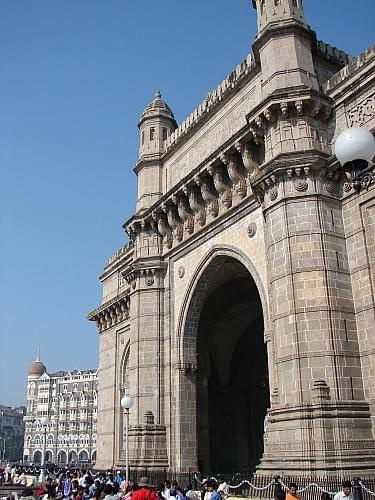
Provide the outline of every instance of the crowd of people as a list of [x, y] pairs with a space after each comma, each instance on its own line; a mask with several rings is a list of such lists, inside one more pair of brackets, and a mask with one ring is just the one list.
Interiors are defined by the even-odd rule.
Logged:
[[[148, 477], [143, 477], [137, 482], [126, 481], [125, 476], [119, 471], [115, 474], [110, 471], [106, 473], [95, 473], [88, 471], [73, 471], [66, 470], [53, 473], [44, 481], [40, 481], [40, 477], [32, 483], [32, 487], [25, 487], [20, 496], [16, 498], [7, 497], [3, 500], [154, 500], [225, 500], [229, 493], [230, 488], [222, 475], [218, 475], [214, 478], [205, 479], [199, 484], [200, 490], [191, 485], [181, 485], [175, 480], [165, 482], [156, 486], [151, 484]], [[0, 477], [2, 484], [27, 486], [28, 478], [24, 470], [17, 470], [8, 465], [0, 471]], [[296, 483], [291, 483], [287, 492], [280, 482], [276, 480], [274, 491], [275, 500], [301, 500]], [[334, 500], [353, 500], [351, 481], [343, 481], [342, 490], [334, 496]], [[321, 500], [332, 500], [328, 492], [322, 491]]]
[[[29, 500], [33, 498], [39, 500], [143, 500], [222, 500], [227, 496], [228, 488], [223, 476], [203, 480], [201, 484], [201, 491], [194, 489], [191, 484], [181, 485], [175, 480], [156, 485], [151, 484], [148, 477], [143, 477], [137, 482], [126, 481], [124, 475], [119, 471], [115, 474], [110, 472], [93, 474], [89, 471], [78, 471], [73, 472], [65, 471], [59, 474], [53, 474], [44, 481], [33, 481], [34, 487], [25, 488], [17, 500]], [[28, 477], [23, 470], [17, 475], [13, 469], [5, 468], [2, 474], [4, 484], [26, 486]]]

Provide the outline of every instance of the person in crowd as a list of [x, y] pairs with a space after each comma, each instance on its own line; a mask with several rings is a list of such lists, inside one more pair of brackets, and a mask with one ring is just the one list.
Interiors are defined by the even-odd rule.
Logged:
[[89, 491], [89, 486], [84, 486], [83, 491], [83, 495], [82, 500], [89, 500], [90, 496]]
[[99, 479], [95, 479], [93, 483], [90, 485], [89, 490], [89, 495], [91, 498], [95, 496], [95, 492], [97, 491], [100, 486], [100, 481]]
[[207, 488], [210, 493], [210, 500], [221, 500], [221, 498], [218, 492], [217, 491], [217, 485], [215, 481], [211, 479], [207, 481]]
[[104, 486], [101, 497], [104, 500], [112, 500], [112, 493], [113, 489], [112, 485], [107, 482]]
[[4, 478], [4, 484], [10, 484], [11, 482], [11, 477], [12, 469], [9, 463], [8, 462], [6, 466], [4, 469], [4, 474], [3, 472]]
[[334, 497], [334, 500], [353, 500], [353, 497], [351, 489], [352, 489], [352, 486], [350, 481], [343, 481], [342, 486], [342, 491], [338, 492]]
[[83, 498], [83, 486], [78, 485], [77, 492], [76, 496], [75, 494], [75, 499], [78, 500], [82, 500]]
[[23, 490], [19, 499], [20, 500], [35, 500], [34, 493], [33, 495], [33, 491], [31, 488], [27, 488]]
[[69, 473], [68, 473], [63, 483], [63, 488], [62, 492], [65, 499], [67, 499], [70, 497], [72, 489], [72, 481]]
[[327, 492], [322, 492], [321, 496], [321, 500], [332, 500], [331, 495]]
[[289, 488], [288, 492], [286, 496], [286, 500], [301, 500], [300, 496], [298, 494], [297, 489], [298, 489], [296, 484], [295, 483], [291, 483], [289, 486]]
[[185, 495], [187, 500], [199, 500], [197, 493], [193, 490], [192, 484], [188, 484], [186, 493]]
[[161, 483], [157, 486], [156, 491], [159, 500], [165, 500], [165, 497], [163, 495], [164, 489], [164, 485], [165, 484]]
[[228, 486], [225, 480], [223, 475], [218, 475], [217, 477], [218, 483], [217, 492], [223, 500], [224, 499], [225, 499], [228, 494], [229, 490]]
[[18, 484], [23, 486], [27, 486], [27, 477], [23, 470], [17, 479], [16, 484]]
[[121, 471], [118, 470], [114, 479], [114, 482], [120, 486], [124, 479], [123, 474], [122, 476]]
[[164, 500], [169, 500], [171, 487], [171, 483], [168, 479], [164, 484], [164, 488], [162, 492], [162, 497], [163, 495]]
[[201, 487], [201, 500], [210, 500], [211, 494], [208, 487], [208, 479], [203, 479]]
[[138, 483], [139, 489], [133, 492], [132, 497], [131, 495], [132, 500], [158, 500], [158, 496], [156, 492], [154, 491], [153, 487], [149, 482], [149, 478], [147, 477], [142, 477]]

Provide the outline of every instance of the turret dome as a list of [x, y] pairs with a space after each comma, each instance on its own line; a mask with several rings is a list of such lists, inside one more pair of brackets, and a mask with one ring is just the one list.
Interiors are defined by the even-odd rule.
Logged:
[[139, 124], [140, 126], [144, 120], [148, 118], [152, 118], [158, 116], [162, 116], [166, 118], [169, 118], [175, 122], [175, 118], [171, 109], [166, 102], [162, 99], [160, 91], [156, 91], [154, 98], [148, 106], [147, 106], [142, 114]]
[[28, 368], [28, 376], [31, 377], [39, 377], [45, 373], [46, 369], [45, 365], [41, 362], [39, 358], [39, 353], [36, 359]]

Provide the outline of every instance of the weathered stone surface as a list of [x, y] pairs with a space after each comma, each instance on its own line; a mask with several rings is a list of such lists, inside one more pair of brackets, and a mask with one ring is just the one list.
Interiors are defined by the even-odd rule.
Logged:
[[[138, 176], [137, 212], [124, 225], [130, 244], [108, 260], [103, 275], [103, 304], [89, 316], [97, 321], [100, 332], [100, 373], [98, 429], [98, 466], [104, 468], [123, 463], [123, 419], [119, 401], [125, 392], [136, 399], [130, 415], [130, 456], [133, 466], [183, 470], [214, 467], [212, 424], [212, 382], [216, 368], [222, 397], [229, 402], [228, 430], [238, 415], [236, 431], [249, 452], [238, 451], [242, 464], [258, 465], [259, 473], [339, 474], [348, 473], [374, 474], [375, 384], [374, 284], [375, 276], [375, 187], [356, 195], [331, 156], [334, 137], [349, 124], [374, 128], [374, 54], [372, 50], [354, 61], [345, 54], [317, 40], [306, 23], [300, 0], [253, 0], [258, 13], [258, 31], [252, 54], [178, 127], [170, 110], [158, 94], [142, 116], [140, 157], [135, 170]], [[263, 394], [251, 421], [244, 421], [238, 398], [231, 399], [229, 388], [235, 356], [243, 362], [242, 375], [245, 379], [264, 353], [268, 372], [252, 379], [250, 395]], [[245, 333], [260, 344], [246, 344], [249, 353], [236, 353]], [[221, 440], [230, 451], [225, 431]], [[143, 420], [152, 414], [154, 423]]]

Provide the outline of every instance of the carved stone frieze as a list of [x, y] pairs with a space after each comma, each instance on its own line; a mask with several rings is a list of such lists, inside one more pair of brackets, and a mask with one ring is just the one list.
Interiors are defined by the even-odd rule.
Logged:
[[348, 116], [350, 127], [357, 127], [362, 126], [371, 121], [375, 119], [375, 93], [368, 96], [359, 103], [353, 107], [348, 111]]
[[289, 178], [293, 180], [294, 189], [298, 192], [304, 192], [308, 190], [308, 179], [310, 172], [310, 167], [297, 167], [295, 168], [291, 168], [287, 169], [287, 174]]
[[127, 290], [115, 298], [105, 303], [87, 315], [87, 318], [91, 321], [95, 321], [98, 327], [99, 333], [118, 324], [119, 323], [129, 318], [130, 301], [129, 290]]

